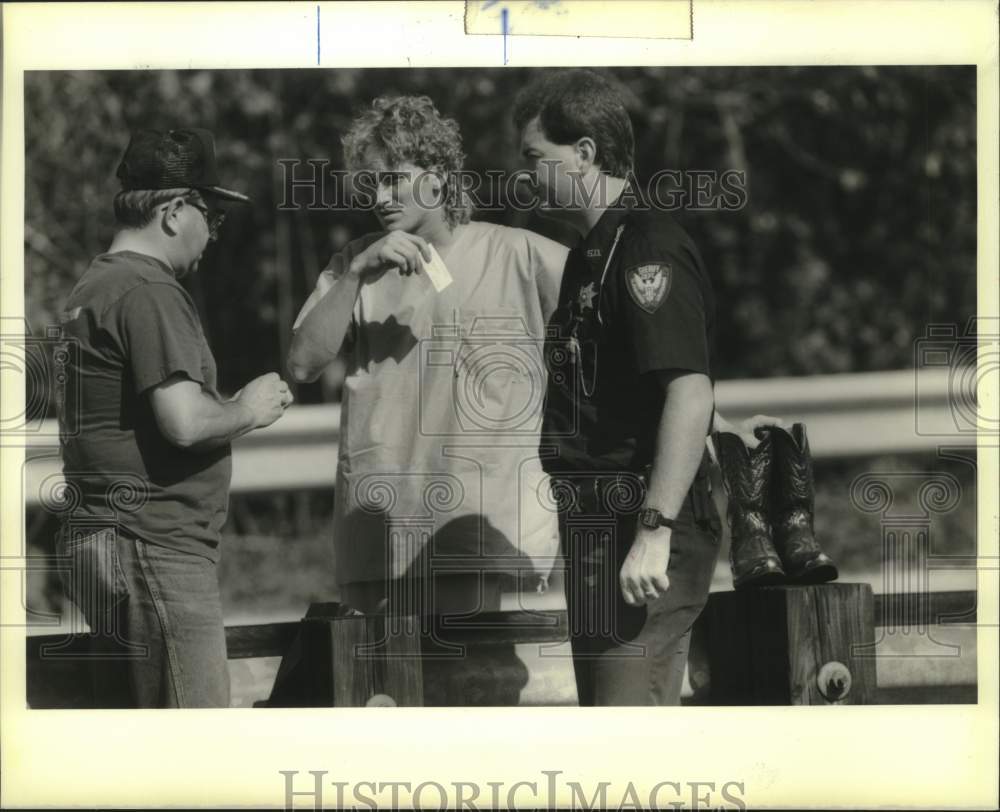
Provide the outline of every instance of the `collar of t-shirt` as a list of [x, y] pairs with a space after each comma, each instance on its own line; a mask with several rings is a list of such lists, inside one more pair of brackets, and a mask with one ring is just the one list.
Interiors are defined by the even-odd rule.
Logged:
[[172, 279], [176, 279], [176, 273], [162, 260], [147, 254], [127, 249], [125, 250], [110, 252], [106, 252], [99, 256], [113, 261], [117, 258], [122, 257], [133, 257], [139, 260], [155, 266], [171, 277]]

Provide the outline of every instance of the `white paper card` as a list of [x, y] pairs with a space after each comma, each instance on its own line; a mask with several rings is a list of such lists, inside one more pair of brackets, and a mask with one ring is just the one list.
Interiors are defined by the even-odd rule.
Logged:
[[429, 246], [432, 259], [429, 263], [421, 258], [424, 269], [435, 289], [439, 293], [448, 287], [453, 281], [452, 277], [443, 261], [433, 245]]

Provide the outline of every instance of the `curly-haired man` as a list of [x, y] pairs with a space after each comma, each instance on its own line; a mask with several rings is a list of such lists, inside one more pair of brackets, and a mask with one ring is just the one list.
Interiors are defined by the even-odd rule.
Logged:
[[[288, 367], [296, 381], [312, 381], [340, 353], [348, 365], [343, 398], [334, 523], [336, 574], [344, 600], [354, 608], [435, 614], [499, 609], [502, 577], [514, 573], [545, 580], [558, 548], [557, 517], [543, 499], [549, 488], [537, 454], [545, 373], [543, 350], [545, 324], [553, 311], [567, 250], [559, 244], [529, 231], [470, 221], [470, 211], [457, 178], [464, 159], [457, 123], [441, 116], [428, 97], [378, 98], [353, 124], [343, 143], [349, 170], [373, 172], [375, 210], [383, 229], [354, 241], [333, 256], [296, 321]], [[438, 291], [425, 271], [433, 245], [454, 281]]]

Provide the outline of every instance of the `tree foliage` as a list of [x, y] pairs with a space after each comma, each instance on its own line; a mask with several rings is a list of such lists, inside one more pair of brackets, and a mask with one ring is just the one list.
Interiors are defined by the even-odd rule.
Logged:
[[[745, 171], [748, 201], [739, 211], [677, 212], [700, 246], [713, 279], [719, 304], [718, 378], [761, 377], [901, 368], [912, 365], [913, 343], [929, 323], [963, 323], [976, 309], [976, 237], [975, 69], [962, 67], [657, 68], [610, 69], [626, 90], [637, 137], [637, 170], [640, 180], [663, 168]], [[215, 130], [223, 182], [252, 194], [254, 205], [233, 211], [215, 245], [186, 284], [199, 306], [225, 389], [234, 390], [252, 376], [281, 367], [293, 318], [332, 251], [375, 225], [371, 215], [340, 211], [278, 210], [285, 191], [280, 159], [329, 159], [335, 168], [342, 160], [339, 138], [354, 115], [380, 93], [425, 93], [461, 125], [470, 170], [518, 168], [516, 137], [509, 119], [512, 97], [535, 71], [506, 69], [135, 71], [31, 72], [25, 78], [26, 154], [26, 314], [35, 332], [54, 322], [66, 295], [93, 255], [106, 249], [114, 230], [111, 201], [117, 188], [114, 172], [131, 128], [205, 126]], [[523, 225], [569, 242], [569, 235], [532, 214], [510, 210], [481, 215], [491, 220]], [[310, 388], [305, 400], [321, 396]]]

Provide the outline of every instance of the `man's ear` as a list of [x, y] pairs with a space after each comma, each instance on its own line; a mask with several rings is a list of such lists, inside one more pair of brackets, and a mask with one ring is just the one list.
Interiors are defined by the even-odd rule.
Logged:
[[575, 147], [579, 170], [585, 172], [593, 166], [597, 156], [597, 149], [595, 141], [590, 136], [584, 136], [577, 140]]
[[162, 211], [161, 220], [161, 226], [166, 233], [172, 236], [177, 234], [180, 230], [179, 219], [181, 211], [187, 203], [182, 197], [175, 197], [163, 206], [161, 206]]

